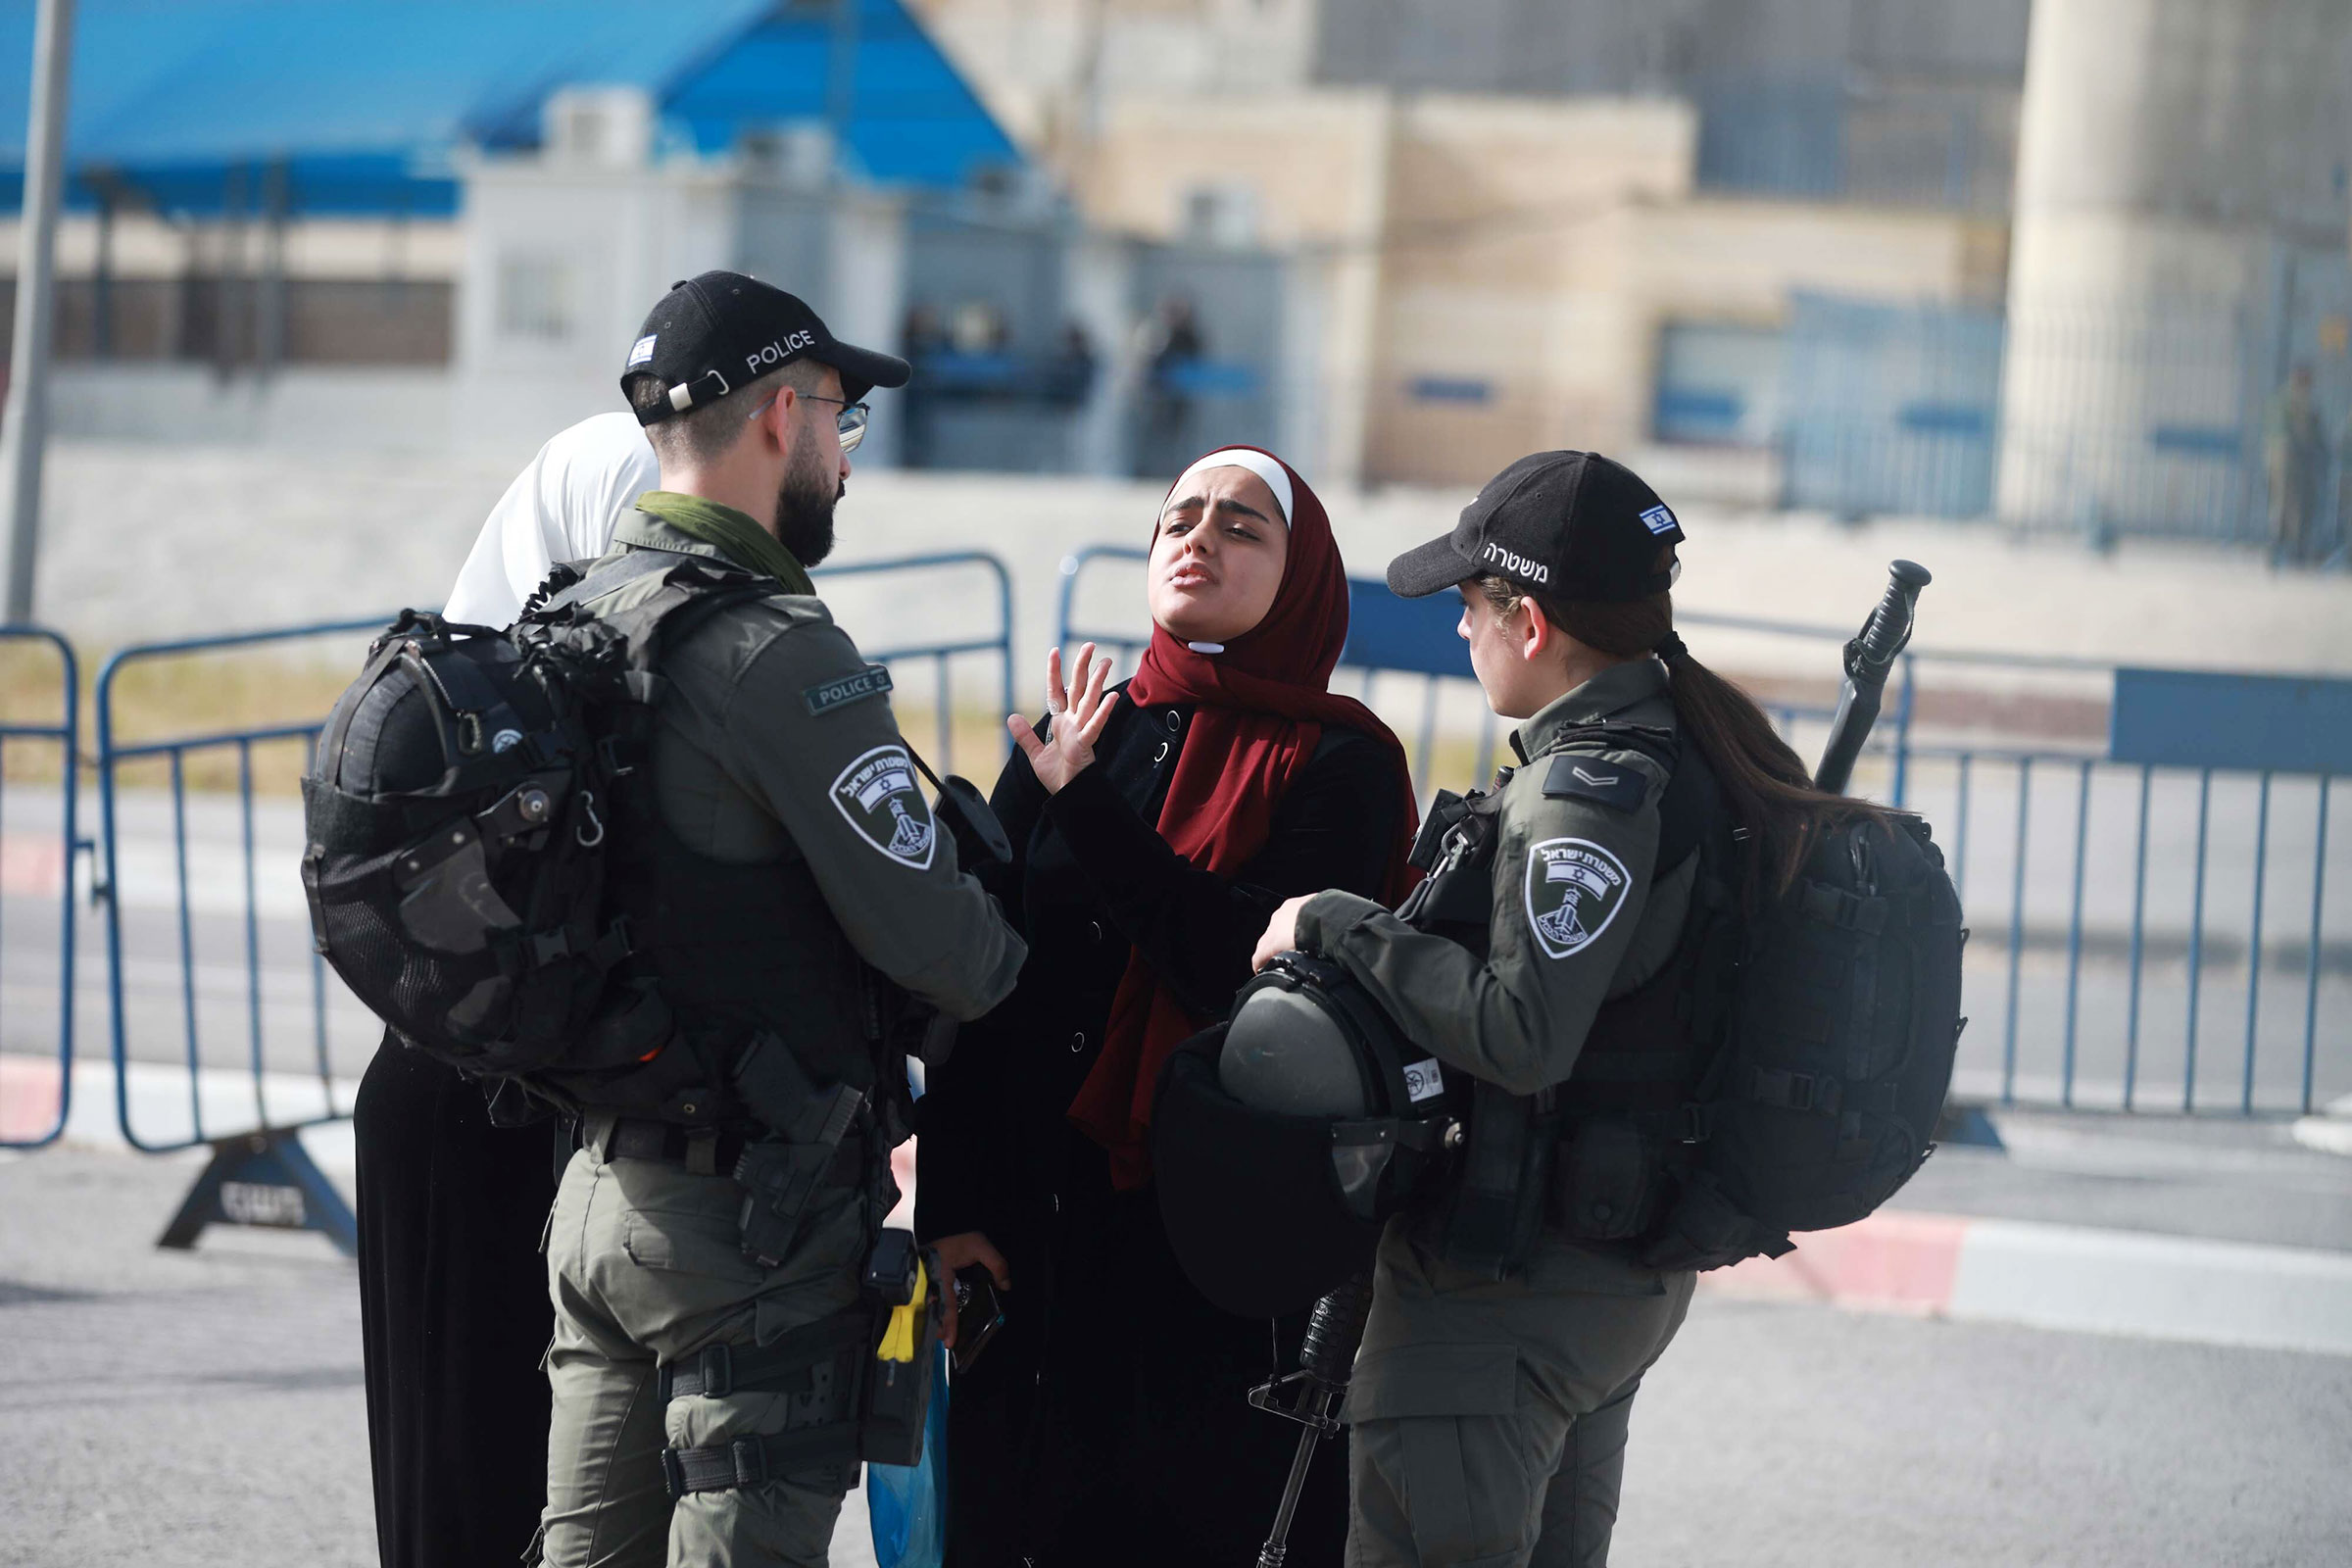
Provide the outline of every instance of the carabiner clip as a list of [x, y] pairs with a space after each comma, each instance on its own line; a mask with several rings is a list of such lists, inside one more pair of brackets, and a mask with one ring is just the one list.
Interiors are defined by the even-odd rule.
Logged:
[[[602, 843], [606, 835], [605, 826], [595, 812], [593, 792], [584, 790], [581, 795], [581, 807], [586, 819], [585, 824], [575, 828], [575, 841], [583, 848], [594, 848]], [[593, 838], [586, 831], [593, 828]]]

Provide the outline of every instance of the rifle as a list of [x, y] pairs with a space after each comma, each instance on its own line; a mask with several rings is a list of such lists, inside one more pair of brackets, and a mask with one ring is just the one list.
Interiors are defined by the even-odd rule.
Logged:
[[1913, 633], [1916, 598], [1933, 579], [1929, 570], [1914, 563], [1898, 559], [1889, 564], [1890, 581], [1881, 602], [1871, 612], [1860, 632], [1843, 647], [1845, 677], [1830, 739], [1815, 773], [1815, 786], [1831, 794], [1844, 794], [1854, 761], [1880, 712], [1883, 688], [1894, 662]]
[[[1373, 1279], [1367, 1271], [1357, 1274], [1316, 1302], [1301, 1344], [1300, 1370], [1255, 1388], [1249, 1394], [1250, 1404], [1304, 1425], [1269, 1538], [1261, 1547], [1256, 1568], [1282, 1568], [1287, 1552], [1287, 1538], [1318, 1442], [1341, 1431], [1340, 1415], [1373, 1298]], [[1281, 1391], [1296, 1385], [1298, 1394], [1289, 1405], [1279, 1402]]]

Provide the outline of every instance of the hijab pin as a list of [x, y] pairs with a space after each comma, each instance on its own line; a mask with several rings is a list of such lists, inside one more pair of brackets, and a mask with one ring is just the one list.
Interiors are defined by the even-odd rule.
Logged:
[[1186, 644], [1190, 650], [1200, 654], [1207, 655], [1222, 654], [1225, 650], [1225, 644], [1212, 642], [1191, 641]]

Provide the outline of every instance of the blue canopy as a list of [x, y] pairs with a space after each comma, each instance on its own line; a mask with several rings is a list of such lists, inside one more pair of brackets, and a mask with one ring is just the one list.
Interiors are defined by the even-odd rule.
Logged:
[[[110, 181], [164, 211], [206, 217], [233, 209], [354, 216], [452, 214], [458, 198], [450, 155], [464, 145], [515, 149], [536, 145], [544, 99], [563, 85], [641, 87], [653, 97], [667, 128], [707, 152], [724, 151], [746, 127], [834, 119], [852, 163], [875, 180], [955, 185], [984, 164], [1018, 161], [1009, 140], [897, 0], [840, 0], [853, 10], [762, 0], [82, 0], [77, 8], [67, 153], [72, 203], [87, 207]], [[33, 4], [0, 0], [0, 205], [18, 203], [29, 87]]]

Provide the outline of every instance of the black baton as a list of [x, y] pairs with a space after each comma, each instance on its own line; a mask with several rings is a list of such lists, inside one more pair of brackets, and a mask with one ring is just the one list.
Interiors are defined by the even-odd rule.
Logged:
[[1855, 760], [1880, 712], [1883, 688], [1894, 662], [1912, 636], [1917, 595], [1933, 580], [1930, 571], [1915, 563], [1896, 559], [1889, 566], [1890, 579], [1885, 595], [1858, 634], [1843, 647], [1845, 678], [1830, 738], [1815, 773], [1816, 787], [1833, 794], [1844, 794]]
[[[1287, 1554], [1287, 1538], [1318, 1442], [1340, 1431], [1339, 1411], [1345, 1399], [1372, 1300], [1372, 1279], [1368, 1272], [1354, 1276], [1316, 1302], [1301, 1345], [1300, 1370], [1252, 1390], [1248, 1397], [1253, 1405], [1304, 1425], [1271, 1532], [1257, 1558], [1258, 1568], [1282, 1568]], [[1297, 1398], [1288, 1405], [1277, 1401], [1281, 1391], [1297, 1384]]]

